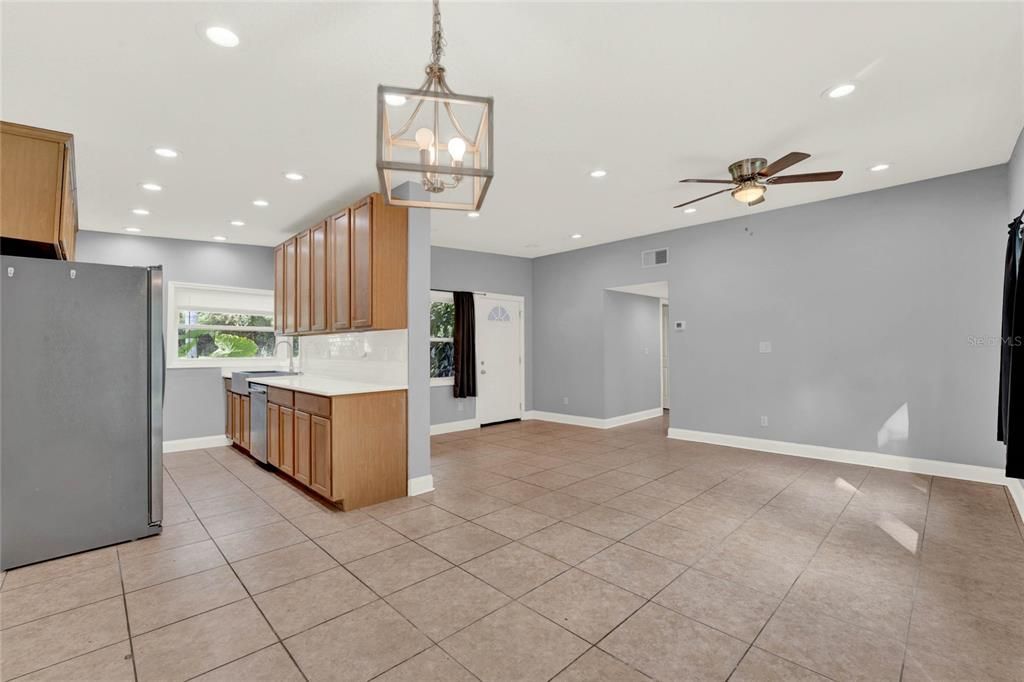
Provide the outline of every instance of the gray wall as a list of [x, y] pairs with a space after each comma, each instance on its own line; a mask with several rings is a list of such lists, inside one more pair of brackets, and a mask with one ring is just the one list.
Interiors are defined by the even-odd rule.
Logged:
[[[534, 260], [534, 321], [533, 406], [537, 410], [603, 417], [603, 350], [592, 341], [603, 334], [604, 288], [668, 279], [670, 319], [687, 321], [687, 331], [670, 332], [672, 427], [1000, 467], [1004, 456], [994, 437], [999, 346], [970, 339], [999, 335], [1001, 284], [1009, 174], [1004, 165], [946, 177], [718, 222], [541, 258]], [[909, 439], [878, 446], [878, 431], [905, 403], [909, 414]], [[641, 249], [670, 247], [670, 265], [646, 269], [639, 267]], [[772, 353], [757, 352], [761, 340], [772, 342]]]
[[408, 227], [408, 374], [408, 479], [431, 474], [430, 453], [431, 391], [429, 383], [429, 314], [431, 271], [430, 210], [413, 208], [409, 210]]
[[[78, 261], [131, 266], [164, 265], [165, 282], [176, 281], [254, 288], [273, 289], [273, 252], [271, 248], [82, 231], [78, 235], [76, 257]], [[223, 386], [219, 368], [167, 369], [164, 417], [164, 440], [171, 440], [223, 434], [224, 422]]]
[[1010, 215], [1017, 216], [1024, 208], [1024, 130], [1022, 130], [1017, 140], [1009, 161], [1009, 195]]
[[[430, 282], [433, 289], [500, 293], [524, 297], [525, 371], [525, 387], [524, 406], [526, 410], [532, 409], [532, 376], [533, 282], [532, 263], [530, 259], [437, 247], [432, 247], [431, 252]], [[430, 392], [430, 411], [431, 425], [475, 418], [475, 398], [459, 399], [452, 398], [452, 386], [434, 386]]]
[[660, 301], [656, 298], [607, 290], [604, 294], [604, 332], [603, 337], [605, 398], [604, 417], [614, 417], [657, 408], [661, 406], [660, 317]]

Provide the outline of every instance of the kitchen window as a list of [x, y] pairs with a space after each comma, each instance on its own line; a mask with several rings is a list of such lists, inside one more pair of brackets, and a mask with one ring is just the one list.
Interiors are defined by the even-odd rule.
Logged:
[[176, 282], [168, 284], [167, 319], [167, 367], [186, 367], [279, 364], [281, 359], [274, 356], [278, 339], [273, 324], [274, 291]]
[[432, 386], [449, 385], [454, 385], [454, 330], [455, 314], [453, 297], [451, 292], [431, 291], [430, 314], [430, 378]]

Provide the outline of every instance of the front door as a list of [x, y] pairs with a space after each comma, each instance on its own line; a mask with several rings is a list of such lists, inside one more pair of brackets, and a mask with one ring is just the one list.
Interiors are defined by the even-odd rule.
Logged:
[[522, 418], [522, 390], [523, 370], [521, 353], [522, 335], [522, 303], [517, 300], [500, 298], [493, 296], [477, 295], [475, 299], [476, 335], [476, 354], [478, 369], [478, 379], [476, 409], [478, 422], [485, 424]]

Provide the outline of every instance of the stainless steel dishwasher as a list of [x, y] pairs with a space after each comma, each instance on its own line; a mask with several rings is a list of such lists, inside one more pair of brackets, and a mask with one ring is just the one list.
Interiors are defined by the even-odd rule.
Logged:
[[250, 452], [254, 458], [263, 464], [267, 464], [267, 386], [250, 382], [248, 388], [250, 399], [250, 439]]

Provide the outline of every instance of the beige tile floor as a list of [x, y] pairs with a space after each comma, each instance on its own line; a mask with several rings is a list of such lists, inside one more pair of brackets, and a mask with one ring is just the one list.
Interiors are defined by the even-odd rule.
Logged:
[[1024, 541], [1004, 488], [988, 485], [669, 440], [661, 418], [604, 431], [532, 421], [433, 438], [435, 492], [348, 513], [326, 507], [228, 447], [166, 455], [166, 526], [161, 536], [10, 571], [0, 586], [0, 671], [4, 680], [550, 680], [1024, 680]]

